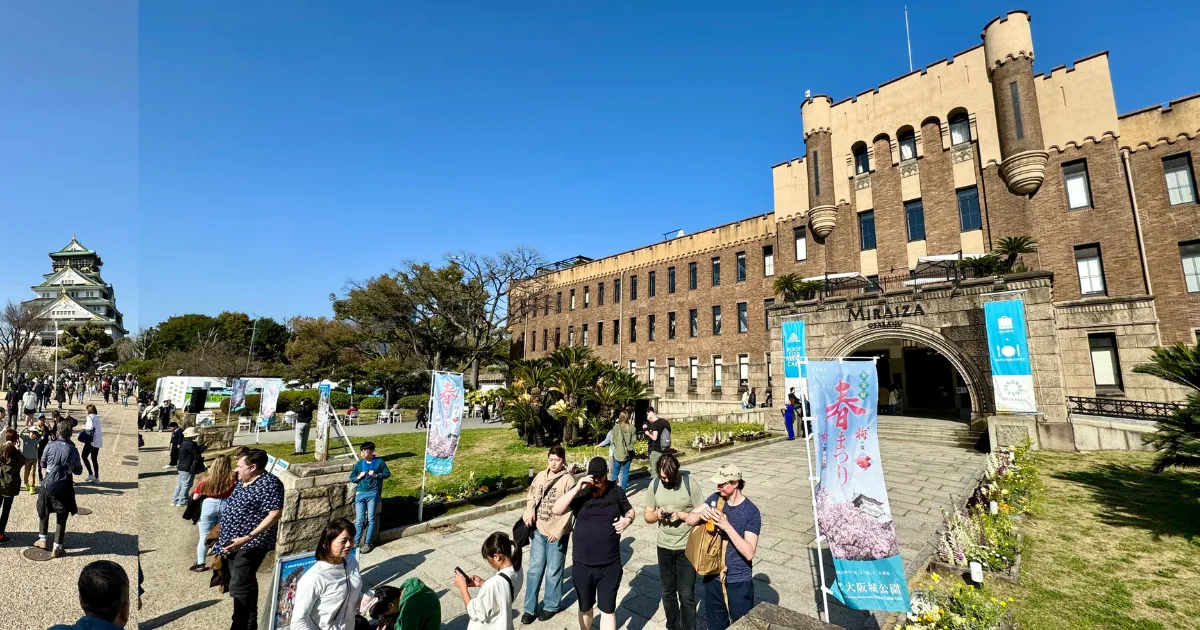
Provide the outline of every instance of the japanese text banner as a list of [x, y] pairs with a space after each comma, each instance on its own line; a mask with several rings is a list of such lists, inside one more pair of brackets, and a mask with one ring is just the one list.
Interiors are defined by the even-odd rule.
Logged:
[[816, 499], [818, 525], [829, 546], [837, 576], [829, 591], [850, 609], [907, 612], [910, 607], [909, 595], [883, 475], [877, 433], [878, 379], [875, 365], [869, 361], [820, 361], [807, 363], [807, 382], [817, 439], [819, 482]]
[[260, 418], [268, 423], [273, 421], [277, 408], [278, 399], [283, 383], [281, 379], [265, 379], [263, 384], [260, 401]]
[[427, 441], [425, 466], [428, 473], [434, 475], [446, 475], [452, 473], [452, 462], [457, 449], [462, 424], [464, 393], [463, 374], [433, 372], [433, 396], [431, 401], [432, 413], [427, 434]]
[[1035, 413], [1036, 406], [1027, 336], [1024, 303], [1020, 298], [983, 303], [989, 349], [989, 354], [996, 408], [1000, 412]]
[[248, 381], [244, 379], [236, 379], [233, 385], [232, 394], [229, 405], [229, 412], [241, 410], [245, 408], [246, 390]]

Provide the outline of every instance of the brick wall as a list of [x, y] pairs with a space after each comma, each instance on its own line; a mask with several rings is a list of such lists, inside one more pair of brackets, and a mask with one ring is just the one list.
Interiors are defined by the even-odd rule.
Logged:
[[950, 152], [943, 150], [939, 123], [935, 120], [930, 120], [922, 127], [921, 136], [923, 155], [919, 162], [922, 203], [924, 208], [927, 253], [931, 255], [952, 253], [960, 250], [960, 225]]

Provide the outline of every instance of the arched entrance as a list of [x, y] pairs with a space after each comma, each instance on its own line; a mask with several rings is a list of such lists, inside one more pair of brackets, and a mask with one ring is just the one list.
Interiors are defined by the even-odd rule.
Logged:
[[[944, 417], [958, 416], [962, 421], [973, 421], [986, 416], [991, 411], [990, 394], [984, 374], [959, 346], [932, 329], [905, 323], [897, 328], [861, 328], [839, 339], [828, 351], [828, 356], [889, 356], [889, 361], [879, 363], [881, 388], [895, 383], [901, 386], [906, 407], [905, 414]], [[965, 394], [958, 393], [961, 386], [967, 390]]]

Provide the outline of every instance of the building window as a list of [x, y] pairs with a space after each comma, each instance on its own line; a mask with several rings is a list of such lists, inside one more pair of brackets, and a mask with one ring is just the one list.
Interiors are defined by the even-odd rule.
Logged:
[[613, 342], [616, 346], [620, 344], [620, 319], [613, 319], [612, 334]]
[[747, 302], [740, 302], [737, 304], [738, 324], [738, 333], [744, 333], [748, 332], [748, 317]]
[[650, 271], [648, 274], [648, 293], [649, 297], [656, 297], [656, 271]]
[[590, 303], [590, 286], [585, 286], [583, 290], [583, 306], [585, 309], [589, 307]]
[[674, 390], [675, 386], [675, 371], [676, 365], [674, 356], [673, 357], [668, 358], [668, 381], [667, 390]]
[[814, 194], [816, 196], [820, 196], [820, 185], [819, 162], [819, 158], [818, 151], [814, 150], [812, 153], [812, 162]]
[[605, 284], [601, 282], [602, 283], [598, 283], [598, 305], [603, 306], [605, 303]]
[[698, 382], [698, 357], [689, 357], [689, 388], [693, 390], [696, 389]]
[[568, 346], [575, 346], [575, 329], [573, 325], [569, 325], [568, 328]]
[[859, 214], [860, 244], [861, 249], [865, 251], [876, 249], [876, 240], [874, 216], [873, 211], [867, 211]]
[[621, 302], [621, 280], [619, 278], [614, 279], [613, 300], [613, 304]]
[[1106, 292], [1100, 248], [1098, 244], [1075, 246], [1075, 255], [1080, 284], [1080, 291], [1082, 295], [1102, 295]]
[[1123, 391], [1120, 366], [1115, 333], [1094, 333], [1088, 335], [1088, 341], [1093, 371], [1095, 385], [1097, 392], [1104, 392], [1117, 393]]
[[561, 313], [562, 305], [562, 293], [560, 290], [556, 295], [556, 313]]
[[749, 359], [748, 355], [738, 355], [739, 385], [739, 391], [748, 391], [749, 371]]
[[668, 270], [668, 290], [670, 294], [674, 294], [676, 291], [676, 271], [675, 267], [670, 267]]
[[588, 334], [588, 324], [582, 324], [582, 345], [587, 346], [589, 341]]
[[765, 355], [765, 360], [767, 375], [767, 387], [769, 388], [773, 386], [773, 369], [771, 360], [772, 354], [768, 351]]
[[1193, 241], [1179, 244], [1183, 271], [1184, 271], [1186, 287], [1188, 293], [1195, 293], [1200, 292], [1200, 241]]
[[915, 159], [917, 154], [916, 152], [917, 148], [915, 134], [912, 130], [906, 130], [898, 135], [899, 148], [901, 161], [905, 161]]
[[576, 292], [575, 289], [570, 289], [569, 294], [569, 311], [575, 310], [575, 296]]
[[543, 351], [548, 351], [548, 329], [543, 329], [543, 333], [542, 342]]
[[960, 113], [950, 119], [950, 126], [951, 144], [955, 146], [967, 143], [971, 141], [971, 136], [968, 115]]
[[629, 322], [629, 343], [636, 343], [636, 317], [630, 317]]
[[656, 335], [656, 315], [650, 314], [648, 317], [648, 340], [652, 342], [655, 341]]
[[698, 309], [689, 309], [689, 325], [690, 337], [694, 338], [698, 336]]
[[721, 334], [721, 307], [717, 305], [712, 307], [712, 328], [714, 336]]
[[1163, 164], [1170, 205], [1176, 205], [1196, 202], [1194, 175], [1189, 154], [1183, 154], [1164, 158]]
[[1062, 169], [1069, 211], [1091, 207], [1090, 189], [1087, 169], [1085, 160], [1077, 160], [1063, 165]]
[[795, 254], [795, 261], [801, 261], [806, 260], [807, 254], [806, 227], [798, 227], [793, 229], [794, 246]]
[[633, 300], [637, 299], [638, 275], [632, 275], [630, 285], [631, 292], [630, 299]]
[[722, 388], [723, 372], [723, 360], [721, 356], [715, 355], [712, 357], [713, 367], [713, 387], [717, 389]]
[[650, 387], [653, 387], [655, 378], [656, 365], [656, 361], [654, 359], [650, 359], [647, 361], [648, 373], [648, 377], [647, 382]]
[[668, 312], [668, 339], [674, 339], [676, 335], [676, 312]]
[[720, 286], [720, 257], [713, 257], [711, 262], [712, 276], [712, 286]]
[[965, 232], [982, 229], [981, 215], [978, 196], [978, 191], [976, 187], [972, 186], [957, 191], [958, 205], [959, 210], [961, 231]]
[[926, 240], [925, 230], [922, 200], [918, 199], [904, 203], [906, 217], [907, 233], [909, 242]]
[[768, 277], [774, 275], [774, 266], [773, 245], [768, 245], [763, 247], [763, 262], [764, 276]]
[[561, 344], [561, 328], [556, 328], [555, 336], [554, 341], [554, 347], [557, 351]]
[[735, 257], [736, 265], [736, 282], [744, 282], [746, 279], [746, 256], [744, 251], [742, 252], [737, 252]]
[[532, 352], [536, 352], [537, 346], [537, 340], [536, 329], [531, 336], [530, 342], [531, 346], [530, 351]]
[[1010, 97], [1014, 119], [1016, 138], [1019, 140], [1024, 138], [1022, 115], [1019, 98], [1019, 90], [1016, 82], [1014, 81], [1009, 84]]
[[544, 298], [544, 306], [543, 315], [546, 316], [549, 314], [550, 306], [550, 298], [547, 294]]
[[636, 376], [636, 361], [634, 360], [630, 360], [629, 363], [629, 370], [630, 374], [635, 374]]
[[770, 308], [774, 306], [775, 302], [774, 298], [769, 298], [764, 300], [764, 330], [770, 330], [770, 325], [769, 321], [770, 319]]
[[603, 321], [599, 321], [596, 326], [597, 338], [597, 346], [602, 346], [604, 337], [604, 330]]
[[691, 262], [688, 269], [689, 273], [689, 289], [693, 290], [697, 289], [697, 262]]
[[864, 143], [858, 143], [852, 151], [856, 175], [867, 173], [870, 171], [868, 150]]

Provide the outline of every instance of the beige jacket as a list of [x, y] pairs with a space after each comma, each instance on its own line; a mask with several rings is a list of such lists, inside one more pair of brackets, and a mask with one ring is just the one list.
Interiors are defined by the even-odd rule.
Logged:
[[[542, 500], [537, 512], [536, 528], [544, 536], [559, 539], [571, 530], [573, 523], [573, 516], [570, 512], [556, 517], [552, 512], [552, 508], [557, 498], [570, 491], [575, 482], [574, 476], [564, 471], [556, 475], [551, 475], [546, 468], [536, 475], [527, 493], [527, 500], [523, 518], [527, 519], [534, 514], [535, 505]], [[547, 484], [559, 475], [561, 475], [550, 490], [546, 493]], [[545, 493], [545, 500], [541, 499]]]

